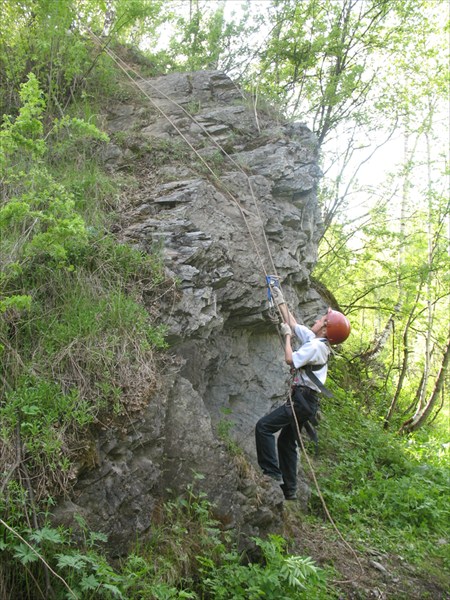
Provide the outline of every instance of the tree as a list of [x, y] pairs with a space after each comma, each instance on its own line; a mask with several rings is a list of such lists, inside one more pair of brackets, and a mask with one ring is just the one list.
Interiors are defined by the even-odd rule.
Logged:
[[242, 3], [240, 17], [233, 12], [229, 15], [224, 14], [228, 0], [220, 0], [213, 2], [202, 0], [189, 0], [189, 2], [177, 1], [168, 2], [165, 6], [166, 18], [172, 27], [172, 32], [167, 44], [158, 52], [153, 51], [156, 38], [149, 39], [144, 43], [150, 55], [159, 63], [164, 65], [167, 70], [186, 70], [219, 69], [226, 72], [230, 72], [236, 69], [241, 60], [245, 60], [252, 53], [249, 38], [255, 30], [255, 26], [250, 18], [251, 2], [247, 1]]
[[261, 88], [281, 103], [289, 114], [310, 123], [322, 146], [339, 123], [348, 122], [351, 116], [356, 122], [360, 117], [364, 122], [366, 102], [376, 82], [376, 69], [369, 59], [374, 52], [382, 53], [387, 49], [390, 29], [387, 23], [388, 16], [396, 10], [397, 3], [380, 0], [329, 0], [323, 1], [315, 0], [299, 3], [294, 0], [275, 0], [270, 20], [274, 25], [265, 49], [261, 53], [258, 69]]
[[425, 403], [419, 402], [416, 410], [413, 416], [403, 423], [400, 429], [400, 433], [410, 433], [423, 426], [428, 419], [429, 419], [442, 391], [444, 399], [444, 394], [445, 380], [448, 368], [450, 352], [450, 339], [448, 339], [443, 354], [442, 362], [436, 377], [434, 386], [429, 398]]
[[63, 114], [65, 107], [87, 83], [89, 74], [95, 65], [97, 71], [95, 80], [98, 86], [103, 80], [102, 73], [109, 63], [103, 63], [102, 48], [98, 49], [90, 38], [89, 31], [93, 30], [99, 35], [107, 33], [115, 42], [126, 40], [136, 30], [141, 30], [151, 20], [156, 27], [163, 0], [112, 0], [106, 3], [100, 0], [83, 0], [81, 8], [78, 0], [31, 0], [24, 2], [17, 0], [3, 0], [0, 9], [0, 113], [10, 113], [20, 105], [19, 86], [26, 81], [28, 73], [32, 71], [37, 78], [44, 93], [48, 114]]

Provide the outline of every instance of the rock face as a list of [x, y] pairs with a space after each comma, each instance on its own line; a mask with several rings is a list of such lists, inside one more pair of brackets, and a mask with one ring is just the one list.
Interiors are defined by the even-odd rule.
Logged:
[[[179, 493], [196, 473], [204, 475], [201, 485], [217, 508], [217, 514], [227, 528], [235, 526], [254, 536], [278, 527], [282, 516], [282, 495], [279, 489], [260, 480], [255, 456], [254, 427], [257, 420], [285, 398], [289, 375], [275, 327], [268, 315], [265, 275], [278, 273], [291, 311], [308, 325], [325, 306], [310, 285], [309, 274], [315, 262], [321, 219], [315, 188], [320, 177], [315, 137], [302, 123], [276, 123], [276, 118], [258, 111], [229, 78], [218, 71], [168, 75], [139, 83], [144, 95], [142, 106], [120, 105], [109, 112], [105, 127], [122, 141], [108, 145], [104, 163], [112, 170], [132, 168], [139, 183], [126, 200], [123, 217], [122, 241], [147, 251], [160, 248], [168, 274], [178, 282], [176, 290], [162, 299], [173, 361], [159, 392], [144, 411], [122, 428], [101, 433], [98, 440], [97, 467], [81, 475], [73, 498], [58, 509], [66, 520], [74, 511], [83, 514], [93, 528], [109, 533], [111, 544], [118, 548], [150, 528], [153, 508], [168, 488]], [[308, 500], [308, 486], [303, 482], [303, 503]], [[230, 455], [230, 447], [243, 450]]]

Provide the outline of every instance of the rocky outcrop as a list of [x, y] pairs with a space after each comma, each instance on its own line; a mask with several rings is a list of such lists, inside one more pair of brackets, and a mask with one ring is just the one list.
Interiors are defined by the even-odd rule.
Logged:
[[[281, 490], [260, 480], [255, 458], [254, 427], [257, 419], [286, 397], [288, 374], [275, 327], [268, 316], [265, 274], [278, 273], [292, 311], [308, 325], [323, 307], [318, 294], [311, 288], [309, 276], [314, 264], [321, 221], [316, 195], [319, 174], [316, 139], [303, 124], [277, 122], [275, 117], [258, 111], [229, 78], [216, 71], [163, 76], [140, 84], [147, 95], [140, 107], [129, 103], [109, 110], [105, 127], [117, 137], [104, 154], [105, 163], [110, 170], [132, 169], [139, 186], [127, 195], [123, 213], [122, 241], [149, 252], [159, 247], [168, 274], [177, 281], [176, 290], [162, 299], [173, 363], [148, 407], [123, 427], [100, 433], [97, 442], [97, 467], [81, 475], [72, 499], [58, 510], [67, 520], [73, 512], [82, 512], [92, 527], [107, 532], [117, 548], [136, 534], [144, 535], [151, 523], [153, 507], [166, 490], [181, 491], [197, 472], [203, 474], [202, 486], [217, 507], [217, 514], [227, 528], [235, 526], [254, 535], [279, 525], [283, 509]], [[242, 456], [230, 456], [229, 445], [241, 448]], [[303, 502], [307, 502], [308, 486], [303, 483]]]

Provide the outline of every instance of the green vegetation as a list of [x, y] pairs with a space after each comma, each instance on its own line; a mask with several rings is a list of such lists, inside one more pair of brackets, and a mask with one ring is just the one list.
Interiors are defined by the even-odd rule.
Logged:
[[[306, 121], [320, 141], [325, 178], [320, 192], [325, 224], [315, 275], [351, 319], [353, 335], [334, 359], [331, 371], [334, 399], [324, 403], [320, 434], [320, 453], [314, 464], [326, 504], [346, 539], [363, 555], [370, 550], [402, 557], [427, 579], [448, 584], [448, 322], [448, 157], [442, 149], [442, 106], [446, 111], [448, 75], [445, 27], [441, 23], [446, 2], [359, 0], [275, 0], [256, 16], [247, 2], [239, 16], [227, 16], [225, 3], [192, 1], [184, 14], [177, 3], [158, 0], [63, 0], [4, 0], [0, 9], [0, 295], [0, 593], [25, 598], [227, 599], [343, 597], [331, 567], [320, 568], [298, 548], [300, 540], [274, 536], [245, 540], [247, 552], [240, 551], [242, 541], [223, 532], [205, 495], [189, 486], [184, 496], [166, 501], [146, 543], [138, 544], [122, 562], [108, 559], [104, 538], [78, 519], [78, 533], [50, 527], [48, 516], [57, 497], [70, 491], [80, 464], [90, 462], [92, 428], [141, 407], [158, 377], [158, 353], [165, 349], [164, 331], [147, 308], [165, 280], [160, 260], [119, 243], [111, 233], [122, 188], [133, 183], [103, 170], [100, 158], [108, 139], [96, 117], [105, 103], [134, 98], [134, 90], [117, 82], [119, 75], [100, 44], [119, 49], [149, 74], [185, 69], [221, 68], [249, 89], [255, 114], [272, 104], [288, 118]], [[373, 184], [362, 185], [361, 169], [394, 133], [402, 136], [399, 160]], [[150, 164], [161, 165], [193, 158], [182, 142], [153, 142], [141, 148]], [[296, 515], [304, 523], [320, 524], [331, 544], [334, 538], [314, 488], [310, 516]], [[223, 419], [217, 431], [237, 465], [244, 458], [230, 434], [231, 421]], [[174, 28], [167, 47], [155, 50], [162, 24]], [[207, 160], [219, 170], [224, 157], [218, 152]], [[117, 132], [114, 142], [126, 145], [133, 142]], [[362, 211], [355, 197], [369, 202]], [[253, 34], [263, 32], [255, 49]]]
[[28, 589], [52, 590], [55, 597], [80, 599], [117, 598], [132, 600], [147, 598], [156, 600], [213, 598], [226, 600], [231, 598], [244, 600], [268, 597], [289, 599], [330, 598], [326, 591], [326, 573], [315, 565], [311, 559], [286, 553], [286, 543], [280, 536], [272, 535], [265, 541], [255, 537], [252, 541], [254, 559], [247, 553], [238, 550], [236, 542], [228, 535], [221, 532], [220, 524], [213, 516], [213, 508], [203, 493], [195, 491], [192, 485], [187, 488], [185, 495], [164, 504], [160, 515], [159, 524], [154, 526], [150, 541], [136, 546], [125, 559], [114, 567], [109, 564], [100, 549], [106, 540], [102, 534], [89, 531], [81, 518], [76, 519], [83, 541], [75, 544], [69, 532], [45, 526], [38, 529], [26, 529], [19, 534], [7, 526], [0, 550], [23, 567], [24, 586]]
[[[420, 562], [420, 556], [426, 556], [437, 565], [442, 558], [444, 568], [449, 566], [445, 550], [437, 541], [447, 535], [450, 515], [447, 501], [448, 483], [449, 453], [442, 441], [445, 431], [439, 429], [410, 439], [405, 439], [386, 432], [381, 425], [368, 418], [364, 411], [358, 410], [358, 401], [341, 392], [327, 406], [325, 412], [326, 416], [321, 425], [323, 458], [318, 466], [321, 488], [331, 513], [339, 516], [339, 523], [362, 548], [367, 544], [380, 550], [398, 553], [408, 557], [411, 562]], [[312, 502], [320, 513], [320, 506], [317, 499]]]
[[105, 199], [118, 192], [119, 182], [101, 175], [97, 156], [98, 146], [107, 141], [107, 136], [94, 125], [78, 117], [68, 117], [44, 121], [46, 103], [37, 78], [31, 72], [20, 90], [21, 104], [15, 117], [5, 116], [0, 133], [0, 163], [2, 167], [0, 218], [1, 235], [0, 308], [2, 319], [0, 323], [0, 379], [3, 398], [0, 407], [2, 450], [0, 460], [3, 474], [1, 504], [11, 523], [20, 523], [25, 518], [36, 518], [36, 512], [50, 503], [52, 497], [67, 493], [76, 473], [74, 461], [83, 461], [83, 448], [89, 448], [89, 426], [100, 418], [107, 422], [110, 414], [118, 415], [137, 408], [155, 378], [155, 350], [165, 348], [164, 329], [153, 324], [141, 299], [144, 292], [149, 294], [164, 281], [159, 256], [149, 256], [117, 243], [105, 228]]

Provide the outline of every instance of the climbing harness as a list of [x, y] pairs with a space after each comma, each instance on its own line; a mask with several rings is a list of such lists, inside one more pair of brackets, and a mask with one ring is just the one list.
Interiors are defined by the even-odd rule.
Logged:
[[333, 398], [333, 394], [324, 385], [320, 380], [315, 374], [314, 371], [318, 371], [323, 368], [326, 364], [314, 365], [309, 364], [301, 367], [308, 377], [320, 390], [323, 395], [329, 398]]
[[313, 426], [310, 420], [307, 420], [302, 426], [305, 430], [308, 435], [313, 442], [315, 447], [315, 453], [317, 456], [318, 452], [318, 437], [317, 432]]
[[[291, 393], [288, 397], [287, 403], [291, 410], [295, 410], [300, 422], [300, 430], [304, 429], [312, 441], [314, 442], [316, 456], [318, 453], [318, 435], [313, 426], [318, 424], [317, 421], [316, 416], [319, 409], [319, 400], [317, 396], [317, 392], [307, 386], [292, 384], [291, 387]], [[293, 403], [291, 403], [291, 396], [293, 399]]]

